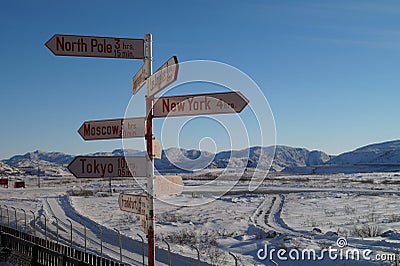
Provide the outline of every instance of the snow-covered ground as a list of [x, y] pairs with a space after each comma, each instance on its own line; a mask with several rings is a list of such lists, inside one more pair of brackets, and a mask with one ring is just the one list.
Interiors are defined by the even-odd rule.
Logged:
[[[396, 253], [400, 243], [400, 235], [397, 231], [400, 224], [400, 189], [400, 175], [396, 173], [374, 173], [370, 174], [300, 175], [274, 175], [265, 180], [256, 192], [248, 193], [248, 181], [239, 182], [225, 197], [217, 196], [233, 185], [231, 181], [224, 180], [208, 184], [197, 176], [196, 180], [185, 180], [184, 194], [160, 197], [156, 202], [156, 227], [158, 254], [164, 265], [167, 257], [165, 239], [171, 246], [172, 252], [182, 256], [172, 257], [173, 265], [190, 265], [198, 255], [191, 245], [200, 248], [202, 261], [219, 265], [234, 265], [234, 259], [230, 252], [239, 259], [239, 265], [273, 265], [270, 258], [280, 265], [395, 265], [393, 258], [388, 256]], [[34, 224], [32, 211], [35, 215], [37, 234], [44, 234], [44, 214], [46, 219], [48, 237], [56, 238], [58, 221], [59, 241], [69, 244], [72, 223], [74, 245], [84, 249], [84, 224], [87, 237], [86, 249], [90, 252], [100, 253], [100, 232], [102, 233], [103, 255], [119, 259], [119, 243], [116, 229], [122, 233], [123, 261], [136, 266], [142, 262], [140, 235], [145, 238], [145, 233], [141, 231], [138, 215], [121, 211], [118, 205], [119, 192], [136, 193], [141, 191], [133, 180], [113, 180], [114, 194], [105, 197], [109, 181], [100, 179], [46, 178], [41, 179], [41, 188], [37, 188], [37, 177], [26, 177], [27, 185], [26, 189], [0, 188], [1, 222], [7, 225], [9, 216], [11, 226], [15, 226], [14, 206], [17, 212], [17, 227], [31, 232]], [[337, 254], [354, 249], [361, 251], [371, 251], [370, 260], [362, 257], [358, 260], [331, 259], [323, 250], [337, 249]], [[293, 256], [306, 249], [313, 249], [322, 258], [313, 260], [292, 260], [289, 254]], [[387, 262], [377, 261], [376, 253], [385, 255]], [[23, 208], [26, 212], [28, 225], [25, 229]], [[66, 191], [72, 191], [83, 196], [70, 196]], [[339, 247], [345, 240], [348, 245]], [[269, 256], [264, 256], [266, 248]]]

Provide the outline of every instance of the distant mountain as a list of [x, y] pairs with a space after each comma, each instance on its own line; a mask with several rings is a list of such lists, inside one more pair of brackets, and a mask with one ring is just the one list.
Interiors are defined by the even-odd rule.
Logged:
[[167, 172], [191, 172], [203, 168], [208, 167], [209, 163], [211, 163], [214, 157], [214, 154], [205, 151], [180, 149], [178, 148], [170, 148], [163, 151], [160, 159], [155, 160], [155, 167], [160, 173]]
[[368, 145], [349, 152], [343, 153], [325, 162], [325, 163], [315, 167], [289, 167], [284, 169], [283, 172], [300, 173], [346, 173], [371, 172], [400, 171], [400, 140], [393, 141], [390, 141]]
[[325, 163], [330, 160], [334, 156], [331, 156], [321, 151], [313, 150], [315, 151], [310, 151], [304, 148], [296, 148], [285, 146], [277, 146], [275, 153], [274, 164], [283, 168], [295, 166], [316, 166], [321, 165]]
[[10, 158], [6, 160], [3, 160], [3, 162], [9, 165], [17, 167], [27, 167], [32, 166], [32, 164], [39, 162], [39, 165], [41, 162], [45, 162], [54, 163], [60, 165], [68, 165], [70, 161], [71, 162], [74, 157], [75, 156], [65, 154], [60, 152], [45, 152], [37, 150], [33, 152], [29, 152], [23, 155], [17, 155]]
[[72, 160], [75, 156], [65, 154], [60, 152], [45, 152], [37, 150], [36, 151], [27, 153], [23, 155], [18, 155], [14, 156], [9, 159], [2, 161], [6, 164], [19, 169], [22, 172], [27, 174], [36, 175], [39, 173], [40, 175], [53, 176], [60, 176], [69, 175], [69, 171], [65, 168]]
[[366, 164], [373, 164], [400, 165], [400, 140], [396, 140], [394, 141], [384, 142], [365, 146], [350, 152], [343, 153], [328, 161], [327, 164], [332, 165], [343, 165]]
[[[215, 154], [205, 151], [170, 148], [163, 151], [161, 159], [155, 160], [155, 168], [159, 173], [170, 172], [189, 172], [205, 168], [236, 168], [241, 167], [267, 169], [273, 171], [291, 173], [344, 173], [386, 171], [400, 171], [400, 140], [392, 141], [369, 145], [337, 156], [332, 156], [318, 150], [310, 151], [304, 148], [298, 148], [280, 145], [267, 147], [252, 147], [240, 150], [225, 151]], [[57, 152], [34, 151], [21, 155], [17, 155], [1, 162], [0, 173], [18, 174], [18, 171], [36, 175], [39, 167], [41, 175], [55, 176], [70, 175], [66, 167], [75, 156]], [[95, 156], [117, 156], [130, 155], [143, 156], [146, 152], [137, 150], [127, 150], [117, 149], [111, 152], [100, 152], [89, 154]]]
[[[155, 164], [157, 169], [162, 171], [169, 170], [173, 170], [178, 171], [179, 168], [186, 170], [194, 170], [202, 168], [241, 168], [246, 167], [253, 168], [258, 167], [265, 170], [270, 168], [274, 171], [280, 171], [286, 167], [293, 166], [299, 166], [320, 165], [333, 158], [321, 151], [309, 151], [303, 148], [296, 148], [285, 146], [276, 146], [274, 154], [274, 147], [256, 147], [258, 146], [239, 150], [229, 151], [225, 151], [214, 154], [207, 152], [202, 152], [198, 150], [189, 150], [173, 148], [166, 150], [163, 154], [161, 160], [156, 160]], [[271, 160], [273, 162], [271, 167]]]
[[127, 150], [120, 149], [116, 149], [111, 152], [98, 152], [89, 154], [87, 155], [94, 156], [140, 156], [145, 154], [145, 152], [143, 151], [131, 149], [125, 149]]

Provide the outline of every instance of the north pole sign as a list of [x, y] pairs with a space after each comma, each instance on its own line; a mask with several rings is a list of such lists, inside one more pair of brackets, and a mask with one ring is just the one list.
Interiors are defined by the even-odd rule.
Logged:
[[125, 118], [123, 119], [97, 120], [95, 121], [85, 121], [78, 130], [78, 132], [84, 140], [94, 140], [115, 139], [130, 138], [145, 137], [145, 118]]
[[69, 171], [77, 178], [94, 178], [117, 177], [146, 177], [146, 172], [147, 158], [143, 156], [130, 156], [123, 157], [125, 156], [77, 156], [68, 166]]
[[156, 98], [154, 106], [154, 117], [181, 116], [189, 116], [213, 114], [240, 113], [245, 108], [249, 101], [244, 95], [239, 92], [222, 92], [224, 93], [200, 94], [195, 95], [173, 96]]
[[83, 36], [73, 35], [64, 35], [56, 34], [46, 42], [45, 46], [54, 54], [60, 56], [75, 56], [90, 57], [113, 58], [138, 59], [144, 59], [144, 39], [138, 39], [118, 38], [110, 37]]

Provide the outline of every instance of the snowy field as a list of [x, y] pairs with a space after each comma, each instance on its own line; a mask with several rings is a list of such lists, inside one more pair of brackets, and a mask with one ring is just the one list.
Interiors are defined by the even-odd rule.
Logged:
[[[156, 228], [158, 252], [162, 262], [158, 265], [166, 265], [166, 240], [171, 246], [172, 252], [184, 256], [172, 261], [172, 265], [189, 265], [190, 258], [198, 258], [192, 244], [200, 249], [202, 261], [217, 265], [234, 265], [234, 259], [230, 252], [237, 257], [240, 265], [273, 265], [270, 258], [279, 265], [396, 265], [394, 260], [400, 243], [400, 235], [397, 231], [400, 225], [400, 175], [396, 173], [375, 173], [371, 174], [301, 175], [272, 175], [254, 192], [248, 193], [248, 181], [241, 181], [223, 197], [217, 196], [232, 186], [232, 182], [226, 179], [207, 184], [202, 175], [184, 175], [185, 190], [181, 195], [160, 197], [156, 202]], [[84, 227], [86, 227], [86, 250], [100, 254], [100, 237], [103, 241], [103, 254], [119, 260], [119, 246], [117, 230], [122, 233], [123, 261], [131, 265], [140, 265], [142, 260], [140, 236], [145, 237], [141, 229], [138, 215], [121, 211], [118, 205], [119, 192], [138, 193], [142, 190], [134, 180], [113, 180], [112, 185], [114, 192], [109, 196], [108, 180], [90, 179], [76, 179], [71, 177], [53, 178], [41, 178], [41, 188], [37, 188], [37, 177], [25, 177], [27, 184], [26, 189], [0, 188], [1, 223], [15, 227], [15, 210], [18, 229], [32, 232], [35, 224], [37, 234], [45, 235], [44, 226], [46, 221], [48, 237], [56, 239], [58, 227], [59, 241], [69, 245], [72, 224], [74, 245], [84, 249]], [[345, 259], [343, 254], [356, 250], [368, 253], [367, 257]], [[317, 258], [308, 260], [301, 257], [306, 249], [315, 250]], [[334, 254], [343, 256], [335, 259], [323, 251], [335, 248]], [[28, 221], [25, 227], [24, 209]], [[35, 214], [36, 224], [32, 221]]]

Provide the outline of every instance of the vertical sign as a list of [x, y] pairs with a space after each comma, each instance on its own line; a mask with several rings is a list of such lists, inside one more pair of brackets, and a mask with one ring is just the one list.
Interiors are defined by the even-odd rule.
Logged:
[[178, 63], [177, 58], [176, 56], [173, 56], [157, 70], [154, 74], [147, 78], [147, 79], [146, 83], [147, 91], [146, 95], [149, 97], [153, 96], [177, 80], [178, 73], [179, 67]]
[[132, 93], [135, 94], [144, 86], [146, 78], [146, 69], [144, 64], [140, 69], [135, 75], [132, 79]]

